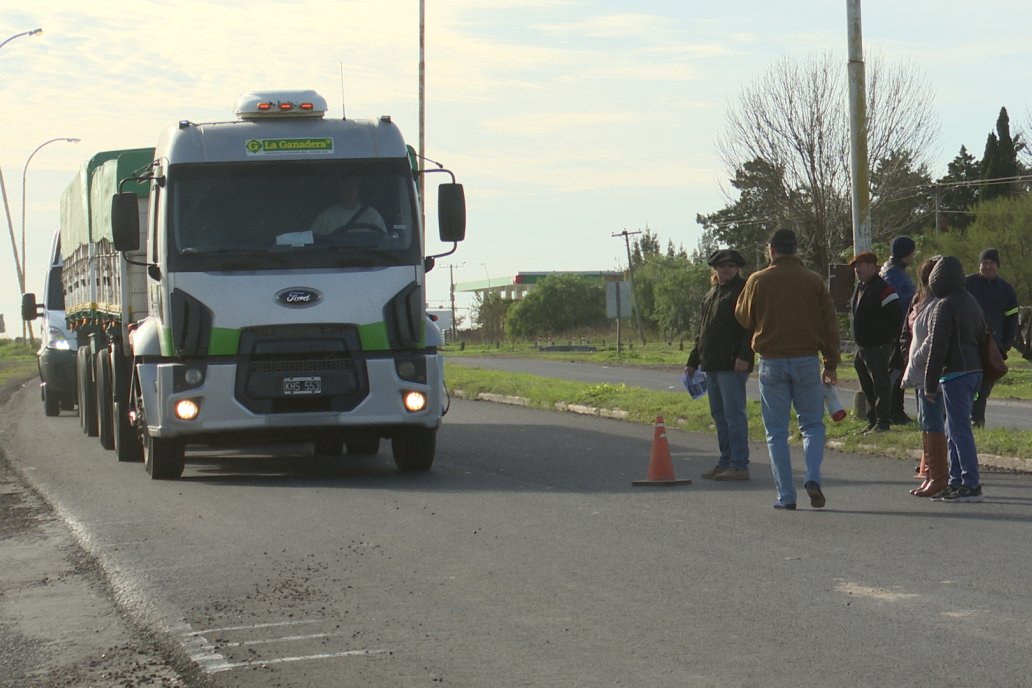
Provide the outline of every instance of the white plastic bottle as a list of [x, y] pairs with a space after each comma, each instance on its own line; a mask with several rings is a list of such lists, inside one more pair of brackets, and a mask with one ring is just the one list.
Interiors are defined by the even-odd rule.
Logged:
[[842, 404], [839, 398], [837, 386], [830, 384], [824, 384], [824, 398], [825, 404], [832, 421], [837, 422], [841, 421], [846, 417], [847, 413]]

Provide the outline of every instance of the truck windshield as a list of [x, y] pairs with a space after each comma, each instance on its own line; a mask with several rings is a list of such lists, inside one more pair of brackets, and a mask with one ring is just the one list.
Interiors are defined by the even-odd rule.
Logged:
[[170, 166], [168, 175], [170, 267], [177, 270], [246, 269], [415, 264], [421, 261], [421, 243], [414, 200], [414, 186], [407, 161], [333, 161], [260, 162]]

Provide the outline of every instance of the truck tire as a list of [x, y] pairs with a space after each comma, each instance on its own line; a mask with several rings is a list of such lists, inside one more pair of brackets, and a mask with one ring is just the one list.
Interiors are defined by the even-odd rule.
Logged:
[[92, 373], [91, 358], [88, 347], [80, 347], [77, 354], [77, 368], [78, 392], [80, 415], [80, 424], [86, 436], [97, 437], [98, 429], [96, 413], [95, 392]]
[[60, 412], [60, 396], [56, 394], [50, 394], [47, 392], [46, 385], [43, 385], [43, 399], [45, 415], [49, 417], [59, 416]]
[[180, 439], [153, 437], [148, 435], [146, 439], [145, 458], [145, 467], [148, 474], [153, 480], [172, 480], [177, 479], [181, 476], [185, 466], [185, 445]]
[[143, 460], [143, 448], [137, 435], [135, 427], [131, 424], [129, 416], [129, 404], [117, 400], [113, 405], [114, 445], [117, 461], [122, 462], [139, 462]]
[[99, 442], [104, 449], [114, 449], [114, 436], [112, 406], [111, 375], [111, 363], [108, 351], [104, 349], [96, 354], [94, 369], [95, 373], [96, 409]]
[[366, 437], [356, 438], [346, 442], [347, 451], [348, 455], [358, 456], [363, 455], [374, 455], [378, 454], [380, 446], [380, 440], [379, 436], [370, 436]]
[[413, 428], [400, 431], [392, 439], [392, 450], [396, 466], [399, 470], [407, 472], [424, 472], [430, 470], [435, 457], [436, 447], [436, 429], [420, 428]]

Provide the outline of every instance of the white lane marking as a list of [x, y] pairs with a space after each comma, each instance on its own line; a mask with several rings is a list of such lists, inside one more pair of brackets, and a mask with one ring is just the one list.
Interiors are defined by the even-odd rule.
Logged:
[[249, 630], [265, 628], [279, 627], [321, 623], [322, 619], [313, 619], [311, 620], [299, 620], [236, 626], [206, 629], [188, 632], [182, 634], [184, 637], [197, 636], [210, 633], [241, 630]]
[[319, 633], [315, 634], [298, 635], [269, 639], [219, 643], [221, 647], [235, 647], [257, 645], [270, 644], [282, 642], [289, 642], [293, 641], [332, 637], [345, 635], [341, 633]]
[[255, 666], [262, 666], [285, 663], [323, 659], [357, 656], [368, 656], [388, 654], [388, 650], [356, 650], [333, 653], [292, 657], [234, 663], [213, 664], [204, 670], [208, 673], [217, 673], [230, 670]]

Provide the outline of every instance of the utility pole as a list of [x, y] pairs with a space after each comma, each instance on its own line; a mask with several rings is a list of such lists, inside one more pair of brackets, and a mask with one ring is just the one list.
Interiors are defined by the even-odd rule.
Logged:
[[457, 338], [457, 324], [455, 298], [455, 291], [454, 270], [456, 267], [460, 268], [464, 266], [465, 262], [461, 264], [448, 264], [450, 280], [450, 305], [452, 316], [452, 325], [453, 337]]
[[868, 134], [866, 106], [865, 71], [863, 56], [860, 0], [847, 0], [848, 60], [852, 195], [852, 216], [854, 253], [871, 250], [870, 199], [867, 138]]
[[[612, 237], [624, 237], [628, 263], [628, 275], [631, 286], [632, 296], [634, 293], [633, 267], [629, 242], [629, 237], [633, 235], [642, 234], [641, 230], [629, 232], [625, 229], [620, 232], [611, 234]], [[641, 324], [637, 306], [633, 303], [632, 308], [636, 327], [638, 331], [642, 346], [645, 346], [645, 339]]]

